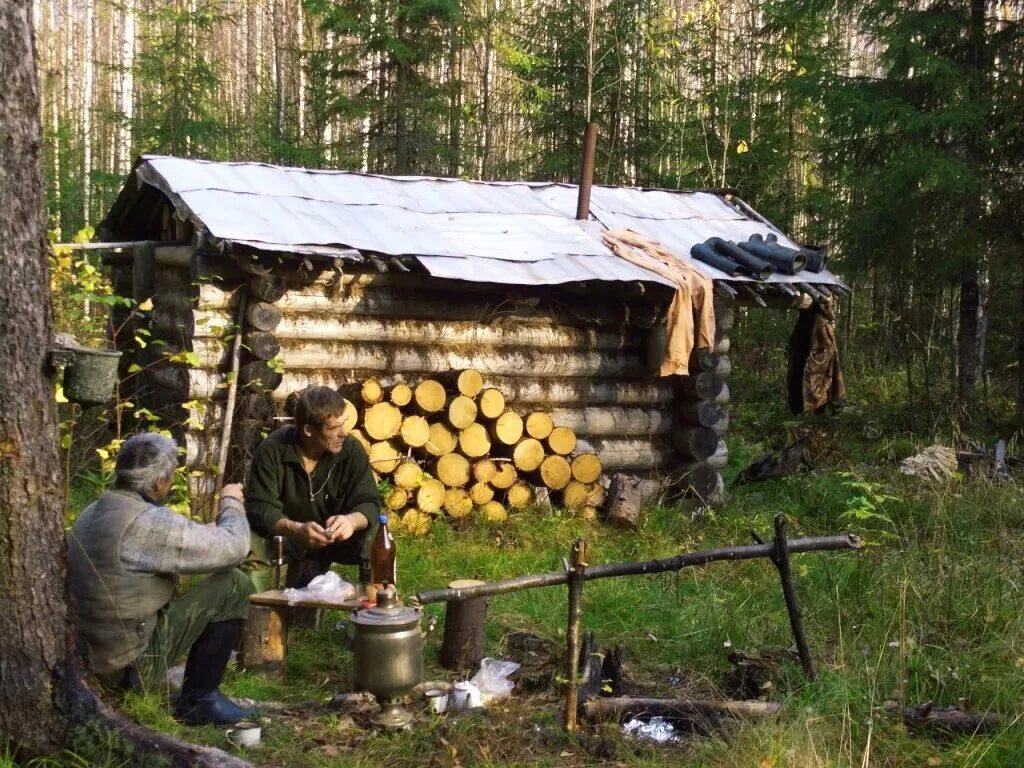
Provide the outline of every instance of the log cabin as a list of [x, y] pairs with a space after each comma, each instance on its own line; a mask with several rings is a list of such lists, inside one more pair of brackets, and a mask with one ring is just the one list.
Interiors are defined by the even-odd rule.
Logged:
[[[282, 419], [288, 396], [314, 384], [341, 387], [370, 379], [386, 389], [473, 368], [521, 414], [546, 410], [553, 425], [572, 428], [582, 450], [598, 454], [607, 473], [620, 471], [662, 478], [709, 502], [723, 495], [721, 472], [727, 461], [729, 336], [737, 303], [799, 307], [846, 286], [828, 270], [773, 274], [765, 280], [724, 272], [690, 257], [693, 247], [715, 237], [735, 243], [761, 237], [796, 250], [799, 246], [735, 195], [722, 191], [680, 191], [598, 186], [591, 187], [587, 219], [577, 219], [578, 185], [560, 183], [490, 182], [280, 167], [254, 162], [216, 162], [146, 155], [138, 160], [98, 231], [116, 293], [134, 298], [145, 310], [114, 309], [111, 326], [123, 355], [124, 393], [168, 424], [184, 447], [194, 498], [211, 495], [218, 469], [239, 480], [258, 441]], [[669, 280], [616, 256], [601, 241], [605, 229], [629, 229], [656, 241], [715, 281], [716, 346], [694, 355], [689, 376], [659, 377], [666, 310], [675, 290]]]

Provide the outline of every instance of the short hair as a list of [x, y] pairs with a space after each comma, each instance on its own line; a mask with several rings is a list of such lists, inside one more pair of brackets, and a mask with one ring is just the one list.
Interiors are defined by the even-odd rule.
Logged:
[[326, 386], [306, 388], [299, 396], [295, 408], [294, 420], [296, 426], [300, 433], [307, 424], [319, 430], [324, 426], [329, 418], [343, 416], [345, 412], [346, 401], [338, 391]]
[[179, 451], [175, 441], [161, 434], [147, 432], [134, 435], [124, 442], [117, 455], [115, 462], [115, 487], [144, 494], [150, 492], [158, 481], [171, 477], [177, 468]]

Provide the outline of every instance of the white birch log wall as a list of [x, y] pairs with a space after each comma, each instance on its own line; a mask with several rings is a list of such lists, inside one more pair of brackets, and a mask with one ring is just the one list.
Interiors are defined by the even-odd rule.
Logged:
[[[721, 468], [725, 462], [729, 362], [727, 333], [732, 324], [732, 309], [720, 308], [716, 349], [694, 357], [694, 375], [680, 380], [652, 376], [644, 358], [645, 330], [629, 323], [652, 313], [650, 298], [624, 299], [621, 286], [594, 284], [579, 292], [557, 287], [532, 289], [432, 279], [421, 273], [361, 273], [338, 276], [329, 271], [301, 282], [282, 270], [259, 276], [245, 272], [231, 256], [176, 253], [173, 260], [162, 246], [135, 259], [136, 298], [153, 298], [153, 309], [143, 321], [159, 349], [138, 356], [145, 373], [136, 376], [135, 398], [171, 423], [185, 447], [194, 493], [208, 492], [213, 477], [230, 374], [230, 341], [242, 293], [248, 296], [242, 331], [244, 343], [227, 478], [240, 479], [254, 448], [283, 412], [286, 397], [312, 385], [342, 386], [373, 377], [384, 387], [458, 369], [474, 368], [521, 413], [549, 409], [555, 423], [569, 426], [579, 435], [580, 450], [598, 453], [606, 472], [683, 476], [694, 492], [713, 501], [721, 495]], [[179, 351], [191, 353], [191, 365], [158, 359]], [[148, 297], [140, 273], [154, 269]]]

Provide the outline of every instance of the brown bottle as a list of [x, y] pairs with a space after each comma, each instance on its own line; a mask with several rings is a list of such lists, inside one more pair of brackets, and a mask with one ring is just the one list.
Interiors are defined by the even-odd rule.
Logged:
[[397, 586], [396, 553], [395, 541], [388, 527], [388, 517], [382, 513], [379, 517], [379, 527], [371, 546], [370, 558], [371, 574], [371, 583], [376, 584], [391, 584]]

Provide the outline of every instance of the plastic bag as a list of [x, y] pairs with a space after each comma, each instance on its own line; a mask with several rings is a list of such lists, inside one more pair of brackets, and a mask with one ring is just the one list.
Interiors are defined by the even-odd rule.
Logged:
[[289, 605], [293, 606], [302, 600], [311, 599], [324, 602], [341, 603], [356, 595], [356, 588], [351, 584], [341, 579], [339, 575], [333, 571], [329, 571], [312, 579], [307, 586], [301, 589], [289, 588], [284, 590], [283, 594]]
[[520, 667], [519, 663], [489, 658], [484, 658], [481, 662], [479, 670], [470, 681], [480, 690], [482, 704], [486, 706], [489, 702], [509, 697], [514, 687], [514, 683], [507, 678]]

